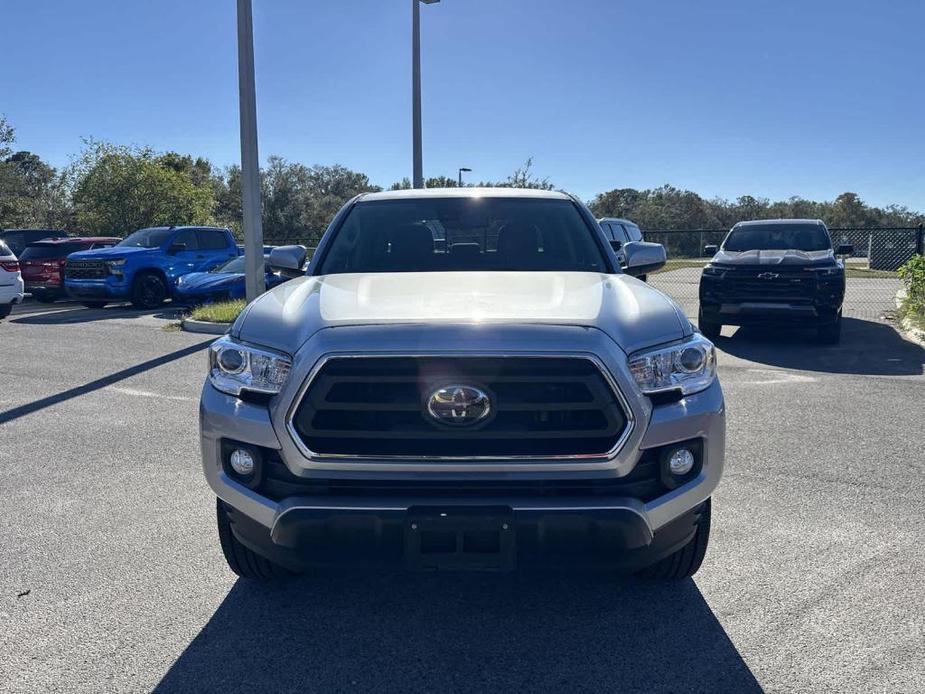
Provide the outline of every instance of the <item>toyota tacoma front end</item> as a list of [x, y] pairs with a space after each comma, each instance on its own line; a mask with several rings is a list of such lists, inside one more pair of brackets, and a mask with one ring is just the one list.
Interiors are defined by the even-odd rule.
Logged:
[[204, 475], [217, 496], [218, 533], [228, 564], [237, 574], [259, 580], [326, 564], [399, 564], [418, 569], [509, 569], [518, 565], [601, 564], [663, 577], [689, 577], [701, 564], [709, 536], [710, 498], [722, 474], [724, 451], [724, 401], [716, 375], [715, 350], [668, 297], [626, 273], [650, 272], [665, 253], [651, 244], [627, 244], [625, 273], [592, 216], [579, 201], [561, 193], [484, 189], [392, 192], [353, 199], [335, 218], [311, 262], [308, 275], [279, 286], [248, 306], [226, 336], [212, 344], [200, 410]]

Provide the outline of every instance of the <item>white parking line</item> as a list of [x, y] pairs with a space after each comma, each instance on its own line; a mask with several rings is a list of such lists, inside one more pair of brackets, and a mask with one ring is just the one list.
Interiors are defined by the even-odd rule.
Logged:
[[183, 396], [166, 395], [149, 391], [117, 386], [109, 386], [107, 389], [128, 395], [139, 397], [163, 399], [167, 400], [189, 402], [196, 402], [197, 398]]
[[749, 368], [747, 372], [758, 374], [767, 374], [766, 377], [755, 380], [750, 380], [740, 381], [741, 384], [754, 385], [770, 385], [794, 383], [809, 383], [819, 380], [815, 377], [779, 370], [771, 369]]

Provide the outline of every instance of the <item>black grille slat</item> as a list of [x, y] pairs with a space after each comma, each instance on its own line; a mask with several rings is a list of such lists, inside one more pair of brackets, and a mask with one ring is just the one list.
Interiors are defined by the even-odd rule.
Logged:
[[[604, 455], [614, 447], [627, 425], [626, 415], [610, 386], [593, 361], [579, 358], [487, 357], [376, 357], [368, 358], [335, 358], [327, 362], [312, 382], [295, 413], [293, 424], [306, 446], [316, 454], [369, 456], [458, 457]], [[490, 395], [493, 412], [484, 423], [463, 429], [441, 425], [426, 415], [426, 400], [436, 388], [456, 383], [479, 387]]]
[[68, 260], [66, 266], [66, 278], [75, 279], [104, 279], [107, 275], [107, 267], [105, 261], [77, 260]]
[[[781, 299], [811, 299], [815, 293], [816, 285], [815, 278], [805, 271], [795, 272], [786, 272], [770, 270], [750, 270], [748, 271], [729, 271], [718, 288], [725, 298], [732, 300], [746, 300], [750, 299], [755, 301]], [[759, 275], [768, 273], [779, 275], [772, 278], [763, 278]]]

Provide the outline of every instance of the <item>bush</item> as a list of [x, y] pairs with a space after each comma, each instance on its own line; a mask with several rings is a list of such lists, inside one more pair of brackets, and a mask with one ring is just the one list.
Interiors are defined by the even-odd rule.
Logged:
[[921, 317], [925, 315], [925, 256], [917, 255], [912, 258], [899, 269], [897, 273], [907, 288], [907, 296], [905, 302], [905, 308]]

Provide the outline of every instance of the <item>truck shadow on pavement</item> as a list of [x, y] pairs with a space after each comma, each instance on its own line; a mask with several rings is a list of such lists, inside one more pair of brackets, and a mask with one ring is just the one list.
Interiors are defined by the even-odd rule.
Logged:
[[719, 349], [734, 356], [751, 361], [790, 369], [845, 374], [882, 375], [922, 375], [925, 364], [925, 349], [915, 343], [904, 339], [894, 327], [886, 323], [847, 318], [843, 318], [841, 342], [836, 345], [819, 344], [813, 331], [772, 330], [748, 327], [738, 328], [732, 337], [722, 337], [715, 343]]
[[370, 691], [383, 692], [735, 692], [743, 694], [763, 691], [692, 580], [677, 583], [645, 582], [602, 574], [535, 575], [331, 573], [266, 587], [239, 579], [212, 617], [154, 689], [161, 694], [192, 691], [305, 692]]

